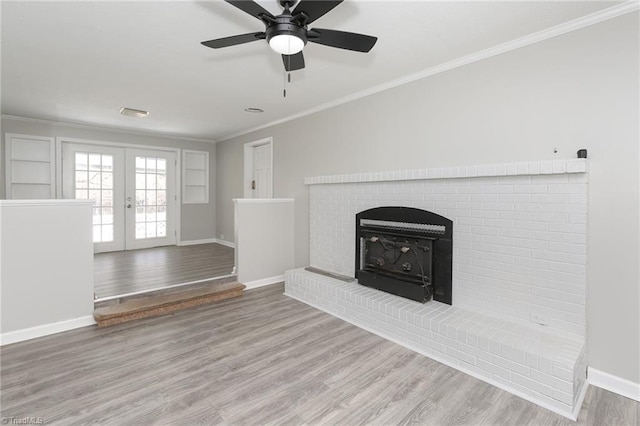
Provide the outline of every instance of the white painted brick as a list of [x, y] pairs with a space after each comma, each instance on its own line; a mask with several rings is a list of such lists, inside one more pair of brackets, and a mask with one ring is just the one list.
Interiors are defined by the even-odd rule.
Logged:
[[540, 174], [551, 174], [553, 171], [553, 161], [548, 160], [550, 161], [541, 161], [540, 164]]
[[512, 361], [499, 356], [494, 355], [492, 358], [492, 362], [497, 365], [510, 371], [524, 376], [526, 377], [530, 376], [530, 368], [526, 366]]
[[547, 189], [553, 186], [562, 186], [560, 185], [556, 185], [534, 184], [529, 185], [513, 185], [513, 193], [534, 194], [538, 194], [552, 192]]
[[586, 235], [586, 224], [573, 224], [564, 223], [560, 224], [549, 224], [549, 231], [567, 233], [579, 234]]
[[550, 397], [554, 396], [553, 395], [553, 389], [549, 386], [532, 379], [531, 378], [514, 373], [511, 377], [511, 380], [525, 387], [526, 388]]
[[540, 174], [540, 162], [538, 161], [529, 161], [528, 164], [528, 168], [529, 174], [534, 175]]
[[529, 174], [529, 169], [528, 162], [519, 162], [516, 164], [517, 168], [517, 173], [521, 175], [528, 174]]
[[586, 160], [584, 159], [572, 159], [566, 161], [566, 169], [567, 173], [577, 173], [586, 172]]
[[549, 242], [549, 250], [555, 252], [575, 254], [584, 255], [586, 254], [586, 245], [582, 244], [575, 244], [555, 242]]
[[565, 223], [569, 221], [569, 215], [562, 213], [549, 213], [533, 212], [531, 216], [531, 220], [535, 221], [544, 222], [561, 223]]
[[563, 392], [572, 393], [573, 391], [573, 385], [571, 382], [565, 381], [542, 372], [535, 370], [531, 370], [531, 377], [532, 379], [545, 384], [551, 387], [551, 388], [559, 390]]
[[452, 347], [447, 347], [447, 354], [451, 355], [452, 357], [465, 362], [469, 364], [474, 365], [476, 364], [476, 357], [464, 352], [464, 351], [459, 350], [451, 348]]
[[526, 365], [532, 368], [537, 369], [538, 367], [538, 357], [536, 354], [527, 351], [526, 354]]
[[553, 174], [551, 175], [544, 175], [536, 176], [532, 178], [532, 183], [539, 184], [565, 184], [569, 182], [567, 174]]
[[565, 381], [572, 381], [574, 377], [573, 376], [573, 371], [569, 369], [556, 365], [552, 365], [552, 370], [553, 376]]
[[570, 194], [568, 197], [568, 202], [572, 204], [587, 204], [588, 198], [586, 194]]
[[482, 188], [482, 192], [486, 194], [512, 194], [514, 191], [513, 185], [487, 185]]
[[553, 172], [556, 173], [565, 173], [567, 168], [566, 161], [564, 160], [554, 160], [552, 166]]
[[570, 406], [574, 403], [574, 399], [571, 393], [568, 393], [560, 391], [556, 389], [553, 389], [552, 397], [557, 400], [561, 402]]
[[573, 184], [588, 184], [588, 174], [582, 173], [578, 173], [580, 174], [571, 174], [567, 175], [568, 177], [568, 183]]
[[496, 376], [504, 378], [510, 381], [511, 377], [511, 372], [508, 370], [498, 366], [492, 363], [485, 361], [481, 359], [477, 359], [476, 365], [480, 368]]
[[549, 228], [549, 224], [545, 222], [520, 221], [515, 221], [514, 224], [515, 228], [519, 229], [538, 230], [548, 230]]
[[495, 164], [489, 164], [487, 165], [486, 166], [486, 175], [489, 176], [495, 176], [498, 174], [497, 171], [497, 165]]
[[585, 224], [587, 223], [587, 219], [586, 214], [570, 214], [568, 220], [569, 218], [569, 223], [576, 224]]
[[551, 194], [582, 194], [586, 193], [586, 184], [572, 184], [568, 183], [566, 184], [552, 184], [548, 185], [548, 192]]

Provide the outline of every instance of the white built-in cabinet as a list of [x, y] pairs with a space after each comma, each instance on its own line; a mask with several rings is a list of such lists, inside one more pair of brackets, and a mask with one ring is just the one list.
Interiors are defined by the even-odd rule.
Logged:
[[7, 133], [5, 139], [6, 199], [56, 199], [55, 180], [55, 138], [47, 137], [13, 134]]
[[188, 204], [209, 203], [209, 152], [203, 151], [183, 150], [182, 172], [182, 200], [183, 204]]

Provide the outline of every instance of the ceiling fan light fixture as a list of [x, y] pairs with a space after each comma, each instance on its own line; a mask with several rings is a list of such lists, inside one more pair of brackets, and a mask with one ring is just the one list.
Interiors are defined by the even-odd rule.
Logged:
[[298, 53], [302, 51], [305, 45], [304, 41], [300, 38], [294, 35], [290, 34], [280, 34], [274, 36], [269, 40], [269, 44], [271, 48], [275, 51], [280, 54], [287, 55], [293, 55]]

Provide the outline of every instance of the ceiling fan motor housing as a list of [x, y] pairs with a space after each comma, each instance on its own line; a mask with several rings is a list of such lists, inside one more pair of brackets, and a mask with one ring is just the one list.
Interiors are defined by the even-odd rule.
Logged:
[[291, 16], [281, 15], [275, 18], [276, 23], [270, 23], [265, 31], [267, 43], [274, 37], [280, 35], [292, 35], [302, 40], [305, 46], [307, 43], [307, 30], [303, 27], [295, 24], [291, 22]]

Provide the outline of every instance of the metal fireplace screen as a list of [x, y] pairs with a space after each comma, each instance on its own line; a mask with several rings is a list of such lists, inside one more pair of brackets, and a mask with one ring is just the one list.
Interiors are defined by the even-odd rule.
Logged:
[[452, 221], [435, 213], [408, 207], [381, 207], [364, 211], [356, 215], [356, 277], [361, 284], [424, 303], [432, 299], [451, 305], [452, 228]]

